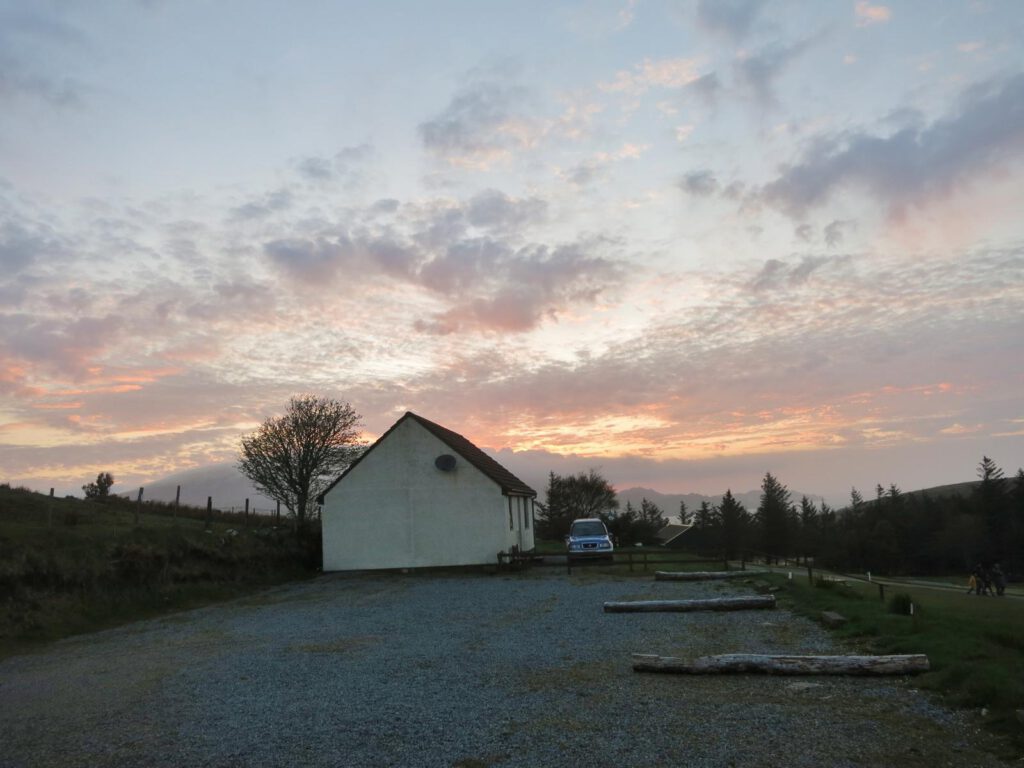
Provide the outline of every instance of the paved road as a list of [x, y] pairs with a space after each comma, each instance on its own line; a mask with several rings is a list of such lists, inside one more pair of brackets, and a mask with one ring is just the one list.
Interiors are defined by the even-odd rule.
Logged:
[[603, 614], [603, 601], [740, 594], [743, 585], [663, 583], [586, 571], [571, 576], [538, 572], [497, 576], [333, 576], [273, 589], [253, 597], [57, 643], [44, 652], [0, 661], [0, 766], [398, 766], [427, 767], [654, 766], [1001, 766], [980, 747], [982, 737], [965, 714], [943, 710], [905, 680], [726, 676], [695, 678], [636, 674], [630, 668], [631, 652], [689, 656], [726, 652], [824, 653], [838, 650], [821, 628], [781, 610], [718, 614]]

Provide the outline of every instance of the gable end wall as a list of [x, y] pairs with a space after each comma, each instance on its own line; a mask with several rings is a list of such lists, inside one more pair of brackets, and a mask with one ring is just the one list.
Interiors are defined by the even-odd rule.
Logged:
[[519, 542], [518, 519], [515, 530], [508, 529], [508, 500], [495, 482], [457, 455], [457, 468], [451, 472], [438, 471], [433, 462], [438, 455], [454, 453], [444, 443], [411, 418], [401, 423], [325, 495], [322, 510], [324, 571], [482, 564], [495, 562], [497, 553]]

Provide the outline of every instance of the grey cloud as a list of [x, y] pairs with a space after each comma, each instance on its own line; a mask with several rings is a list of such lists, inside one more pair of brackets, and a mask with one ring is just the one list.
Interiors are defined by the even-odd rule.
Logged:
[[4, 283], [0, 283], [0, 305], [12, 309], [20, 307], [28, 297], [32, 282], [17, 278]]
[[707, 169], [704, 169], [686, 174], [680, 181], [678, 185], [683, 191], [689, 194], [697, 196], [706, 197], [716, 193], [719, 189], [719, 184], [714, 173]]
[[806, 282], [817, 271], [827, 266], [835, 266], [844, 264], [849, 261], [849, 257], [804, 256], [797, 264], [793, 265], [778, 259], [770, 259], [766, 261], [760, 271], [749, 284], [749, 288], [755, 292], [764, 291], [769, 291], [798, 286]]
[[231, 210], [231, 217], [238, 220], [254, 220], [266, 218], [271, 215], [288, 209], [292, 206], [293, 200], [292, 192], [287, 187], [265, 194], [262, 198], [248, 202]]
[[7, 31], [5, 37], [13, 33], [20, 36], [29, 37], [38, 42], [48, 42], [69, 45], [83, 46], [87, 44], [87, 38], [80, 29], [62, 19], [51, 16], [46, 16], [36, 12], [24, 12], [15, 14], [5, 14], [1, 20], [3, 29]]
[[626, 279], [619, 261], [605, 255], [619, 245], [592, 236], [560, 245], [531, 241], [530, 230], [548, 219], [548, 201], [538, 197], [513, 197], [498, 189], [485, 189], [464, 200], [445, 199], [402, 204], [394, 200], [377, 201], [363, 209], [346, 209], [344, 223], [311, 222], [306, 234], [266, 239], [261, 246], [264, 259], [276, 272], [299, 284], [326, 286], [342, 279], [351, 284], [388, 278], [396, 284], [422, 288], [445, 307], [419, 324], [421, 330], [446, 334], [458, 328], [524, 330], [549, 317], [555, 317], [571, 305], [591, 302]]
[[[545, 246], [534, 246], [522, 249], [514, 253], [501, 249], [486, 255], [487, 265], [491, 271], [484, 279], [494, 287], [466, 300], [459, 300], [448, 310], [428, 321], [418, 321], [416, 328], [427, 333], [447, 334], [462, 330], [493, 330], [516, 332], [530, 330], [546, 318], [554, 318], [569, 305], [584, 302], [591, 302], [621, 282], [623, 275], [621, 265], [604, 258], [590, 255], [583, 244], [574, 244], [550, 249]], [[478, 268], [476, 276], [484, 276], [484, 271]]]
[[[429, 236], [417, 232], [412, 243], [390, 231], [362, 231], [308, 238], [279, 239], [264, 243], [263, 252], [270, 263], [291, 279], [307, 284], [328, 285], [343, 274], [354, 282], [382, 274], [402, 283], [427, 289], [448, 305], [434, 317], [417, 323], [418, 330], [434, 333], [451, 333], [457, 329], [523, 331], [575, 304], [590, 303], [622, 282], [625, 277], [621, 264], [602, 255], [610, 243], [594, 239], [552, 247], [543, 244], [519, 245], [521, 227], [543, 215], [545, 208], [534, 201], [514, 201], [498, 193], [488, 193], [473, 199], [464, 207], [434, 213]], [[485, 235], [469, 237], [463, 219], [472, 219]]]
[[66, 375], [76, 376], [82, 373], [93, 358], [116, 343], [124, 326], [124, 318], [117, 315], [77, 318], [37, 317], [26, 314], [7, 314], [1, 316], [3, 321], [0, 325], [0, 350], [7, 356], [44, 365]]
[[264, 252], [272, 262], [294, 278], [315, 284], [329, 282], [334, 276], [338, 266], [351, 252], [351, 244], [346, 241], [334, 242], [319, 238], [315, 240], [303, 239], [285, 239], [268, 242], [263, 247]]
[[527, 91], [522, 87], [493, 80], [471, 82], [459, 90], [448, 105], [440, 114], [418, 126], [418, 132], [425, 148], [440, 157], [452, 161], [469, 159], [486, 161], [491, 154], [519, 146], [522, 141], [498, 130], [511, 118], [521, 115]]
[[1007, 79], [983, 83], [967, 90], [954, 113], [921, 128], [905, 128], [887, 136], [875, 136], [860, 130], [818, 139], [795, 164], [782, 167], [779, 177], [760, 189], [759, 198], [796, 217], [825, 203], [836, 190], [845, 187], [858, 187], [864, 189], [889, 206], [891, 214], [899, 214], [904, 207], [943, 197], [1024, 154], [1024, 73]]
[[349, 170], [357, 164], [365, 162], [373, 156], [374, 151], [372, 145], [366, 143], [357, 145], [349, 146], [343, 148], [337, 152], [334, 158], [335, 165], [341, 170]]
[[418, 212], [413, 239], [418, 245], [430, 249], [443, 248], [466, 237], [468, 228], [472, 227], [489, 235], [500, 234], [515, 239], [521, 237], [525, 229], [546, 219], [548, 207], [547, 202], [539, 198], [513, 198], [498, 190], [488, 189], [476, 194], [467, 201], [456, 204], [445, 203], [428, 206]]
[[722, 190], [722, 195], [726, 198], [732, 200], [741, 200], [744, 196], [746, 187], [741, 181], [733, 181]]
[[78, 28], [55, 16], [34, 12], [5, 14], [0, 21], [0, 100], [22, 97], [34, 98], [60, 108], [81, 106], [90, 88], [70, 75], [46, 71], [45, 67], [38, 66], [33, 62], [46, 60], [46, 53], [55, 48], [76, 48], [88, 50], [88, 39]]
[[291, 277], [302, 282], [321, 285], [329, 283], [335, 279], [341, 270], [347, 267], [358, 267], [363, 270], [395, 276], [407, 276], [416, 264], [417, 256], [408, 248], [386, 237], [360, 237], [355, 240], [344, 234], [331, 238], [324, 236], [311, 239], [295, 238], [271, 241], [263, 245], [263, 251], [270, 261]]
[[528, 198], [514, 199], [497, 190], [489, 189], [479, 193], [469, 200], [466, 210], [467, 221], [473, 226], [498, 231], [518, 230], [527, 225], [543, 221], [547, 213], [547, 202], [538, 198]]
[[824, 227], [823, 233], [826, 244], [830, 248], [839, 246], [844, 240], [846, 231], [855, 226], [854, 222], [842, 220], [834, 220]]
[[295, 168], [301, 176], [311, 181], [319, 182], [338, 181], [347, 186], [355, 186], [361, 182], [365, 171], [365, 165], [373, 157], [374, 149], [369, 143], [344, 147], [332, 157], [310, 156], [293, 161]]
[[715, 72], [710, 72], [702, 76], [685, 86], [685, 90], [694, 92], [703, 99], [707, 104], [711, 105], [715, 104], [722, 88], [720, 80]]
[[69, 76], [57, 77], [26, 71], [20, 63], [9, 57], [0, 57], [0, 100], [11, 99], [18, 97], [26, 97], [38, 99], [58, 108], [83, 106], [88, 89], [84, 84]]
[[328, 159], [320, 157], [307, 157], [297, 162], [297, 170], [304, 176], [310, 179], [317, 180], [328, 180], [334, 177], [334, 172], [332, 164]]
[[370, 206], [370, 213], [374, 215], [381, 214], [385, 215], [394, 213], [400, 208], [400, 201], [395, 199], [387, 198], [378, 200]]
[[387, 274], [399, 277], [409, 276], [421, 257], [413, 250], [390, 238], [380, 237], [365, 244], [365, 251], [373, 264]]
[[489, 238], [477, 238], [453, 243], [443, 253], [423, 265], [419, 271], [419, 278], [423, 285], [441, 293], [454, 293], [463, 291], [481, 281], [493, 278], [498, 264], [509, 257], [511, 250], [507, 245]]
[[795, 228], [794, 233], [797, 238], [804, 242], [810, 242], [813, 236], [813, 227], [808, 224], [800, 224]]
[[697, 4], [697, 20], [705, 29], [735, 40], [745, 37], [750, 31], [766, 0], [700, 0]]
[[52, 240], [39, 234], [29, 232], [22, 226], [8, 222], [0, 230], [0, 265], [5, 276], [20, 271], [33, 263], [38, 258], [53, 250], [55, 246]]
[[586, 160], [568, 170], [565, 177], [569, 182], [581, 186], [586, 186], [590, 184], [598, 178], [605, 167], [605, 165], [594, 160]]
[[890, 111], [880, 120], [880, 124], [897, 130], [905, 128], [921, 128], [925, 126], [927, 122], [925, 116], [918, 108], [902, 106]]
[[754, 97], [756, 102], [765, 107], [774, 106], [777, 101], [775, 90], [775, 82], [790, 64], [810, 48], [817, 39], [811, 38], [788, 46], [777, 44], [767, 47], [756, 54], [739, 60], [735, 64], [735, 75], [740, 86]]
[[416, 228], [412, 237], [417, 244], [428, 249], [434, 249], [443, 248], [465, 236], [467, 226], [465, 214], [461, 206], [446, 206], [427, 211], [424, 218], [416, 222]]

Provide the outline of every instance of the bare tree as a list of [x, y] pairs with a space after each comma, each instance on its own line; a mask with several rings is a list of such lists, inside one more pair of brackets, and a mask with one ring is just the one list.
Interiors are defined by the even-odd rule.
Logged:
[[260, 492], [280, 502], [294, 515], [300, 529], [306, 525], [312, 503], [334, 478], [344, 470], [358, 454], [361, 448], [358, 429], [361, 417], [345, 402], [309, 395], [292, 397], [285, 415], [267, 419], [255, 432], [242, 438], [239, 468], [255, 485]]

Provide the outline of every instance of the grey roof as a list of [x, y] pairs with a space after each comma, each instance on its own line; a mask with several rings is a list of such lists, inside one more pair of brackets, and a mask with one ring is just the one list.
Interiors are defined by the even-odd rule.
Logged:
[[536, 492], [495, 460], [463, 436], [438, 424], [409, 411], [398, 420], [336, 479], [328, 487], [319, 497], [321, 504], [324, 496], [359, 464], [372, 450], [384, 440], [403, 422], [408, 419], [414, 420], [443, 442], [454, 452], [497, 484], [505, 495], [536, 497]]
[[671, 523], [666, 525], [654, 535], [662, 545], [666, 545], [687, 531], [692, 527], [692, 523], [684, 525]]

